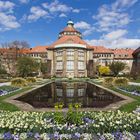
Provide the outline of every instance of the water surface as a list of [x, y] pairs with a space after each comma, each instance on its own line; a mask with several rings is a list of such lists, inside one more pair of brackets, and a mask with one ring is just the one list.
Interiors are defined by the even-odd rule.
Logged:
[[101, 108], [103, 108], [113, 103], [123, 100], [123, 99], [118, 96], [115, 95], [110, 92], [107, 91], [92, 84], [83, 82], [68, 82], [53, 82], [55, 83], [51, 83], [33, 91], [29, 92], [29, 93], [18, 98], [16, 100], [22, 101], [27, 103], [31, 105], [36, 108], [50, 108], [54, 107], [54, 104], [58, 102], [62, 102], [64, 103], [64, 107], [67, 107], [69, 103], [82, 103], [82, 107]]

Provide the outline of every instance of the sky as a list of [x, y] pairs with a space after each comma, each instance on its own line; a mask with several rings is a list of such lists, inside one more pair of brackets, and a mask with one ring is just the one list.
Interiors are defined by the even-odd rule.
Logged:
[[93, 46], [104, 46], [110, 48], [136, 48], [140, 46], [140, 0], [0, 0], [0, 44], [17, 40], [22, 41], [27, 41], [31, 47], [49, 45], [54, 42], [58, 38], [58, 34], [66, 25], [68, 20], [72, 19], [75, 24], [75, 28], [80, 31], [83, 35], [83, 39]]

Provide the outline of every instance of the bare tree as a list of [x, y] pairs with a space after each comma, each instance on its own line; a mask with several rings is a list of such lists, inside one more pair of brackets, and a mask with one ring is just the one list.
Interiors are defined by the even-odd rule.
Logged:
[[17, 60], [20, 55], [20, 53], [19, 55], [20, 50], [24, 49], [29, 48], [29, 44], [25, 41], [14, 41], [9, 43], [5, 42], [7, 43], [2, 43], [1, 46], [1, 48], [5, 49], [4, 50], [2, 56], [2, 61], [4, 64], [6, 68], [9, 73], [10, 74], [12, 75], [16, 73], [16, 66]]

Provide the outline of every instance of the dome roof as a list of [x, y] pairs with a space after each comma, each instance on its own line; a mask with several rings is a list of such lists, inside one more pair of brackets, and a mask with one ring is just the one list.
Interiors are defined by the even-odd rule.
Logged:
[[74, 22], [71, 20], [70, 19], [67, 23], [67, 25], [74, 25]]
[[59, 38], [61, 38], [63, 36], [67, 36], [72, 35], [77, 36], [81, 38], [82, 37], [80, 32], [75, 29], [74, 26], [74, 22], [70, 20], [67, 22], [67, 26], [59, 33]]

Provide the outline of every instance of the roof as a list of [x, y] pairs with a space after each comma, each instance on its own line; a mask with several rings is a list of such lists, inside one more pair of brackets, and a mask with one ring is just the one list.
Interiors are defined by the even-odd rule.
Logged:
[[74, 31], [79, 32], [72, 26], [68, 26], [64, 28], [62, 32], [67, 31], [72, 32], [76, 32]]
[[138, 54], [139, 52], [140, 54], [140, 47], [138, 48], [134, 51], [132, 55], [134, 56]]
[[104, 47], [105, 46], [91, 46], [94, 50], [93, 54], [94, 53], [113, 53], [112, 50], [109, 49]]
[[47, 50], [48, 46], [38, 46], [31, 48], [29, 52], [30, 53], [40, 53], [47, 52]]
[[[122, 58], [123, 56], [122, 55], [126, 55], [126, 57], [125, 58], [133, 58], [132, 54], [133, 54], [134, 51], [134, 49], [131, 49], [131, 48], [126, 48], [126, 49], [122, 48], [121, 49], [112, 49], [113, 52], [114, 52], [116, 58], [119, 58], [119, 57]], [[120, 56], [121, 55], [121, 56]]]
[[50, 47], [50, 48], [54, 48], [56, 46], [54, 45], [66, 44], [64, 43], [71, 44], [77, 44], [86, 45], [87, 48], [91, 48], [89, 44], [88, 44], [83, 40], [77, 36], [71, 35], [67, 35], [63, 36], [53, 43]]

